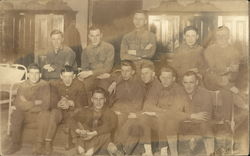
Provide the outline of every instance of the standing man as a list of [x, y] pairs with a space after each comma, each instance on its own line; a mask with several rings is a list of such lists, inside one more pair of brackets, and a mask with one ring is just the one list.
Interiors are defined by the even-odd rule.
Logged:
[[229, 43], [230, 36], [230, 32], [229, 28], [225, 26], [222, 26], [217, 28], [216, 33], [216, 42], [213, 44], [207, 47], [207, 48], [204, 52], [204, 58], [207, 65], [206, 73], [204, 77], [204, 83], [207, 88], [211, 90], [217, 90], [221, 88], [224, 88], [231, 89], [235, 90], [235, 82], [234, 78], [236, 74], [237, 76], [239, 71], [239, 66], [242, 60], [243, 55], [233, 46]]
[[146, 26], [147, 22], [147, 16], [145, 11], [136, 11], [134, 15], [133, 22], [135, 26], [135, 30], [127, 34], [123, 37], [121, 45], [120, 56], [121, 60], [129, 60], [134, 61], [135, 64], [138, 71], [140, 70], [140, 63], [141, 65], [143, 59], [147, 59], [150, 60], [154, 56], [156, 49], [156, 38], [154, 34], [148, 31], [147, 30]]
[[100, 29], [100, 28], [95, 27], [91, 27], [89, 31], [89, 35], [88, 36], [89, 38], [91, 43], [84, 50], [82, 54], [81, 61], [81, 65], [82, 71], [79, 75], [79, 79], [82, 80], [84, 79], [87, 82], [84, 84], [88, 85], [86, 90], [91, 90], [91, 89], [95, 83], [96, 78], [101, 79], [107, 78], [111, 75], [108, 74], [112, 69], [114, 62], [114, 47], [110, 44], [106, 42], [102, 41], [102, 33]]
[[63, 33], [59, 30], [53, 30], [50, 35], [53, 49], [46, 54], [46, 63], [43, 67], [43, 78], [46, 79], [59, 79], [61, 70], [63, 69], [65, 65], [74, 66], [76, 65], [75, 58], [75, 54], [72, 50], [72, 49], [68, 47], [63, 45], [64, 37], [63, 38]]
[[46, 122], [49, 120], [51, 107], [50, 100], [50, 89], [49, 84], [45, 81], [40, 79], [41, 75], [40, 68], [35, 64], [30, 64], [28, 68], [28, 77], [29, 79], [23, 82], [18, 89], [16, 97], [14, 101], [14, 108], [13, 113], [11, 119], [11, 125], [10, 129], [11, 135], [11, 145], [6, 149], [5, 154], [11, 154], [17, 152], [21, 147], [21, 143], [22, 129], [25, 124], [33, 123], [37, 122], [37, 128], [35, 142], [36, 147], [35, 149], [35, 153], [40, 154], [42, 153], [42, 148], [45, 141], [43, 134], [47, 132], [48, 126]]
[[48, 126], [49, 126], [48, 131], [46, 135], [46, 142], [45, 147], [47, 155], [48, 154], [50, 154], [52, 150], [52, 145], [53, 137], [55, 136], [56, 130], [59, 124], [64, 123], [65, 123], [67, 129], [68, 128], [69, 128], [70, 121], [72, 121], [72, 116], [84, 106], [88, 106], [88, 102], [87, 95], [84, 84], [80, 81], [77, 79], [75, 79], [75, 75], [72, 67], [70, 66], [65, 66], [61, 71], [60, 78], [61, 76], [61, 80], [55, 80], [51, 82], [51, 87], [53, 87], [55, 92], [55, 94], [58, 98], [57, 103], [56, 109], [52, 110], [50, 121], [49, 119]]
[[202, 69], [203, 59], [202, 55], [203, 49], [198, 43], [199, 36], [197, 28], [196, 28], [192, 26], [188, 26], [184, 28], [184, 42], [178, 47], [170, 60], [165, 60], [163, 61], [168, 61], [169, 66], [171, 66], [176, 69], [178, 78], [179, 77], [180, 79], [184, 73], [191, 70], [197, 72], [201, 72]]
[[[117, 117], [114, 112], [109, 109], [109, 105], [107, 100], [108, 94], [104, 89], [100, 88], [95, 88], [92, 93], [91, 101], [92, 105], [91, 107], [83, 109], [79, 112], [73, 117], [74, 121], [72, 125], [73, 125], [73, 138], [77, 140], [76, 141], [77, 150], [79, 154], [85, 154], [86, 156], [90, 156], [98, 153], [101, 154], [100, 152], [107, 152], [107, 147], [111, 140], [111, 134], [114, 130], [116, 127], [117, 121]], [[101, 153], [104, 154], [106, 153]]]
[[[203, 142], [204, 142], [206, 153], [208, 155], [212, 154], [214, 151], [214, 139], [212, 129], [212, 124], [211, 120], [213, 119], [213, 112], [214, 100], [212, 94], [207, 90], [205, 88], [199, 87], [199, 81], [198, 77], [195, 72], [191, 71], [187, 71], [183, 76], [182, 83], [185, 90], [187, 97], [188, 95], [190, 105], [189, 109], [189, 113], [195, 113], [204, 112], [206, 113], [206, 117], [204, 121], [199, 120], [195, 120], [193, 119], [188, 122], [184, 122], [181, 124], [180, 133], [184, 135], [184, 136], [188, 136], [188, 140], [189, 147], [192, 151], [190, 152], [196, 152], [194, 151], [196, 144], [196, 140], [200, 137]], [[191, 153], [192, 156], [195, 153]], [[190, 135], [191, 138], [189, 138]]]

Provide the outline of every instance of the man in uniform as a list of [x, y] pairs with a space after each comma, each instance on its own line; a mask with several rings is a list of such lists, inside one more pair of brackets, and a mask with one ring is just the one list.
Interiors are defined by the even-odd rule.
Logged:
[[90, 156], [94, 154], [105, 154], [107, 147], [111, 140], [111, 134], [114, 130], [116, 128], [117, 122], [117, 117], [114, 112], [110, 110], [108, 100], [107, 102], [108, 93], [103, 89], [98, 87], [93, 90], [91, 100], [92, 106], [83, 109], [79, 112], [73, 117], [74, 120], [72, 124], [73, 136], [75, 140], [77, 150], [80, 155], [84, 154], [88, 156]]
[[154, 34], [148, 31], [147, 31], [146, 27], [147, 21], [147, 16], [145, 12], [143, 11], [137, 11], [134, 15], [133, 22], [135, 26], [135, 30], [125, 35], [122, 40], [121, 45], [120, 56], [121, 60], [133, 60], [136, 65], [137, 70], [139, 71], [140, 69], [140, 64], [142, 63], [143, 59], [147, 59], [151, 60], [154, 55], [156, 50], [156, 38]]
[[50, 35], [53, 49], [46, 54], [45, 64], [43, 67], [43, 78], [46, 79], [59, 79], [61, 70], [63, 69], [65, 65], [76, 66], [75, 58], [75, 54], [72, 50], [72, 49], [68, 47], [63, 45], [64, 38], [63, 37], [63, 33], [59, 30], [53, 30]]
[[206, 114], [204, 112], [200, 112], [190, 113], [186, 111], [189, 109], [189, 103], [183, 90], [175, 81], [176, 77], [173, 69], [169, 67], [161, 67], [159, 79], [160, 77], [161, 83], [154, 75], [154, 67], [152, 63], [146, 62], [142, 65], [141, 78], [144, 83], [145, 87], [145, 91], [143, 107], [144, 121], [151, 129], [152, 134], [157, 134], [160, 138], [153, 138], [152, 136], [152, 141], [159, 142], [160, 152], [161, 156], [167, 155], [167, 147], [166, 143], [167, 141], [170, 149], [171, 155], [176, 156], [178, 155], [177, 148], [177, 136], [178, 126], [181, 121], [188, 119], [204, 120], [206, 118]]
[[87, 87], [86, 85], [87, 90], [91, 90], [91, 88], [93, 88], [95, 83], [98, 82], [96, 79], [104, 79], [109, 77], [110, 75], [107, 73], [111, 72], [114, 62], [114, 46], [106, 42], [102, 41], [102, 33], [100, 29], [96, 27], [91, 27], [89, 31], [89, 35], [88, 36], [91, 42], [91, 44], [86, 47], [83, 51], [81, 59], [81, 65], [82, 71], [79, 75], [80, 80], [81, 80], [85, 79]]
[[178, 78], [179, 77], [180, 79], [184, 73], [190, 70], [197, 72], [201, 72], [202, 68], [203, 60], [202, 54], [203, 50], [203, 47], [198, 44], [198, 42], [199, 36], [198, 31], [195, 27], [191, 26], [188, 26], [184, 28], [184, 43], [183, 43], [178, 47], [174, 53], [172, 58], [169, 60], [164, 60], [165, 62], [168, 61], [167, 64], [175, 69], [176, 69]]
[[229, 43], [230, 33], [230, 32], [229, 28], [225, 26], [220, 26], [216, 31], [216, 42], [213, 44], [207, 47], [207, 48], [204, 52], [204, 57], [207, 67], [206, 72], [204, 76], [204, 83], [206, 87], [210, 90], [217, 90], [221, 88], [234, 89], [235, 91], [234, 77], [238, 74], [239, 70], [239, 66], [241, 62], [243, 55], [233, 46]]
[[[214, 141], [212, 129], [213, 112], [214, 100], [212, 93], [207, 90], [206, 89], [199, 86], [199, 79], [195, 72], [191, 71], [187, 71], [183, 76], [182, 83], [189, 101], [190, 105], [189, 109], [189, 113], [194, 113], [205, 112], [206, 116], [205, 120], [201, 120], [191, 119], [193, 120], [183, 122], [181, 125], [180, 133], [188, 137], [189, 147], [191, 150], [191, 152], [198, 152], [194, 150], [196, 146], [196, 142], [201, 136], [201, 139], [204, 143], [207, 156], [208, 155], [212, 154], [214, 151]], [[192, 155], [194, 154], [196, 153], [192, 153]]]
[[40, 154], [42, 153], [42, 147], [45, 140], [43, 134], [47, 132], [48, 126], [46, 121], [49, 120], [51, 107], [50, 100], [50, 88], [48, 83], [40, 79], [41, 75], [40, 68], [35, 64], [30, 64], [28, 68], [28, 80], [24, 81], [18, 88], [17, 95], [14, 101], [14, 108], [13, 113], [11, 119], [11, 125], [10, 129], [11, 135], [11, 144], [4, 153], [9, 154], [13, 153], [17, 151], [21, 148], [21, 139], [22, 129], [24, 124], [28, 124], [37, 123], [37, 132], [36, 130], [37, 135], [35, 141], [36, 148], [35, 153]]
[[88, 102], [87, 95], [84, 84], [80, 81], [77, 79], [75, 79], [75, 75], [72, 67], [70, 66], [65, 66], [61, 71], [61, 75], [60, 73], [61, 80], [57, 80], [51, 81], [51, 88], [52, 86], [56, 96], [55, 98], [54, 96], [57, 106], [55, 107], [57, 108], [52, 110], [50, 119], [48, 123], [49, 126], [48, 131], [46, 135], [46, 142], [45, 146], [47, 155], [48, 154], [50, 154], [52, 150], [51, 145], [52, 145], [53, 137], [55, 136], [56, 130], [59, 124], [61, 123], [65, 123], [65, 127], [68, 128], [69, 126], [70, 121], [72, 121], [72, 116], [84, 106], [88, 106]]

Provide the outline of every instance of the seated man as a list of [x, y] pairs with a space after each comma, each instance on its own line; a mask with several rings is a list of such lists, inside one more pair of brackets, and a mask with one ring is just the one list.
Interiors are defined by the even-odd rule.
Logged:
[[61, 31], [57, 30], [53, 30], [50, 35], [53, 49], [46, 54], [46, 59], [45, 64], [42, 71], [43, 73], [43, 78], [46, 79], [59, 79], [61, 70], [63, 69], [65, 65], [73, 66], [75, 65], [76, 66], [75, 58], [75, 54], [72, 50], [72, 49], [68, 47], [63, 45], [63, 34]]
[[114, 47], [110, 44], [106, 42], [102, 41], [102, 34], [100, 29], [96, 27], [91, 27], [89, 31], [89, 35], [88, 36], [90, 40], [91, 44], [86, 47], [83, 51], [81, 59], [81, 65], [82, 71], [79, 75], [79, 79], [82, 80], [86, 81], [86, 85], [87, 90], [91, 90], [94, 86], [96, 78], [102, 79], [110, 76], [108, 73], [110, 72], [113, 66], [114, 60]]
[[52, 149], [51, 145], [56, 132], [56, 130], [59, 124], [64, 123], [65, 123], [66, 128], [68, 128], [73, 115], [84, 106], [88, 106], [88, 101], [86, 92], [85, 87], [83, 83], [77, 79], [75, 79], [75, 75], [72, 67], [70, 66], [65, 66], [61, 71], [60, 78], [61, 76], [61, 80], [57, 80], [51, 81], [51, 86], [54, 90], [56, 96], [60, 98], [54, 99], [57, 103], [56, 109], [52, 110], [50, 119], [48, 122], [48, 127], [49, 125], [48, 131], [45, 138], [46, 142], [45, 147], [46, 145], [46, 151], [49, 155], [51, 153]]
[[199, 86], [199, 81], [198, 77], [195, 72], [191, 71], [187, 72], [183, 75], [182, 83], [186, 94], [190, 103], [190, 106], [188, 111], [187, 109], [187, 113], [194, 113], [205, 112], [206, 116], [203, 121], [201, 120], [192, 119], [192, 120], [181, 123], [180, 128], [180, 134], [187, 137], [188, 139], [188, 143], [190, 152], [192, 152], [191, 154], [195, 154], [193, 152], [198, 152], [195, 149], [197, 141], [201, 138], [205, 146], [206, 154], [209, 155], [213, 153], [214, 151], [214, 140], [212, 128], [213, 114], [214, 99], [211, 92], [210, 92], [206, 89]]
[[73, 137], [75, 140], [77, 150], [77, 154], [78, 153], [82, 155], [91, 156], [99, 152], [105, 152], [109, 143], [111, 140], [111, 132], [113, 132], [116, 127], [117, 119], [117, 117], [113, 111], [112, 111], [108, 108], [107, 93], [104, 89], [100, 88], [97, 88], [93, 90], [91, 100], [92, 106], [88, 108], [85, 108], [80, 111], [73, 117], [75, 123], [71, 125], [75, 128], [73, 128]]
[[[137, 123], [132, 123], [136, 120], [136, 113], [138, 113], [141, 111], [143, 99], [143, 91], [139, 81], [136, 79], [135, 74], [136, 68], [133, 62], [129, 60], [125, 60], [121, 61], [121, 73], [110, 86], [109, 89], [108, 89], [111, 94], [111, 100], [112, 104], [111, 109], [117, 114], [118, 118], [118, 124], [117, 129], [114, 136], [114, 140], [113, 140], [116, 145], [121, 146], [126, 154], [131, 154], [132, 150], [132, 144], [136, 143], [139, 136], [137, 137], [129, 137], [128, 133], [130, 133], [125, 130], [127, 126], [130, 122], [132, 124], [136, 124]], [[111, 88], [115, 85], [113, 89], [113, 93]]]
[[154, 67], [153, 63], [148, 62], [147, 64], [145, 61], [141, 68], [141, 78], [144, 83], [145, 87], [145, 94], [143, 106], [144, 122], [146, 124], [150, 127], [152, 134], [156, 134], [160, 137], [158, 138], [151, 137], [151, 141], [155, 142], [159, 142], [160, 152], [161, 156], [168, 155], [167, 151], [166, 141], [170, 149], [171, 155], [175, 156], [178, 155], [177, 148], [177, 136], [178, 126], [180, 122], [187, 119], [192, 119], [203, 120], [207, 117], [203, 112], [193, 113], [194, 114], [184, 112], [189, 107], [189, 102], [184, 92], [180, 86], [174, 81], [176, 77], [173, 69], [169, 67], [161, 67], [159, 79], [160, 78], [161, 82], [159, 82], [154, 73]]
[[41, 75], [40, 68], [35, 64], [30, 64], [28, 68], [28, 77], [29, 79], [20, 84], [20, 87], [18, 88], [17, 95], [14, 101], [14, 107], [13, 113], [11, 117], [11, 125], [10, 130], [11, 134], [10, 139], [11, 137], [11, 145], [6, 149], [5, 154], [9, 154], [13, 153], [17, 151], [21, 148], [21, 141], [22, 127], [26, 124], [37, 123], [38, 129], [37, 127], [35, 142], [36, 147], [35, 149], [35, 153], [40, 154], [42, 153], [42, 146], [45, 140], [43, 135], [48, 128], [47, 122], [50, 116], [50, 111], [51, 107], [50, 100], [50, 88], [48, 83], [40, 79]]
[[249, 109], [248, 102], [249, 104], [248, 96], [249, 98], [248, 91], [248, 85], [244, 90], [240, 90], [240, 92], [235, 93], [225, 89], [221, 89], [218, 93], [216, 106], [214, 111], [216, 123], [214, 127], [215, 137], [215, 148], [216, 154], [235, 154], [246, 155], [248, 152], [248, 124], [249, 120], [248, 119]]

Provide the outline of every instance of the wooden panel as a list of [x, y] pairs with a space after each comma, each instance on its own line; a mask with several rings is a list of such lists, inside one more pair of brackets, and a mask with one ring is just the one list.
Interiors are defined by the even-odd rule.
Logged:
[[64, 17], [63, 15], [47, 14], [43, 14], [41, 15], [36, 15], [35, 18], [35, 35], [36, 33], [35, 40], [35, 62], [38, 62], [38, 55], [41, 56], [46, 54], [51, 47], [50, 38], [50, 33], [55, 29], [57, 29], [63, 32], [64, 30]]
[[157, 40], [158, 44], [157, 51], [163, 53], [169, 52], [173, 52], [175, 48], [179, 45], [179, 29], [180, 17], [178, 16], [157, 15], [150, 15], [149, 18], [149, 25], [150, 31], [154, 32], [156, 35]]

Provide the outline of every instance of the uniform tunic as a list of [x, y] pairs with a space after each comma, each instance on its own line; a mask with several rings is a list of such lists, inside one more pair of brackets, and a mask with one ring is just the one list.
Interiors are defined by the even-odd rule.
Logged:
[[55, 70], [56, 71], [49, 72], [45, 69], [43, 69], [43, 74], [42, 72], [43, 78], [48, 79], [56, 79], [60, 78], [60, 73], [62, 69], [63, 69], [65, 65], [75, 66], [76, 65], [75, 58], [75, 54], [72, 50], [72, 49], [66, 46], [63, 46], [61, 49], [60, 48], [56, 54], [54, 51], [49, 51], [46, 55], [46, 64], [50, 64]]

